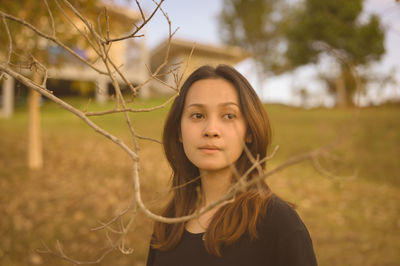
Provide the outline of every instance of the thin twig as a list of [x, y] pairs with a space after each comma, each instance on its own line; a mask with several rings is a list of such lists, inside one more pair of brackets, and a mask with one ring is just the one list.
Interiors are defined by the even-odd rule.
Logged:
[[140, 4], [138, 1], [139, 0], [135, 0], [141, 14], [142, 20], [145, 21], [146, 21], [146, 19]]
[[54, 18], [51, 10], [48, 4], [47, 0], [43, 0], [46, 6], [47, 10], [49, 14], [50, 19], [50, 23], [52, 32], [52, 36], [55, 37], [56, 37], [56, 31], [55, 27]]
[[11, 60], [11, 58], [13, 47], [12, 42], [12, 38], [7, 22], [4, 15], [3, 17], [2, 15], [2, 21], [4, 25], [7, 34], [8, 40], [8, 47], [7, 60], [7, 64], [10, 64]]
[[201, 215], [225, 202], [232, 200], [237, 193], [254, 185], [268, 177], [281, 171], [291, 166], [307, 160], [310, 160], [321, 153], [326, 150], [328, 146], [323, 147], [325, 148], [318, 148], [309, 152], [304, 153], [294, 156], [290, 158], [285, 162], [278, 166], [266, 172], [262, 175], [257, 176], [250, 180], [244, 183], [237, 183], [232, 186], [224, 195], [217, 200], [207, 206], [204, 207], [197, 212], [193, 214], [179, 217], [171, 218], [158, 215], [149, 210], [143, 202], [141, 197], [140, 182], [138, 170], [138, 162], [134, 162], [133, 167], [133, 174], [135, 197], [137, 203], [140, 208], [147, 216], [153, 220], [165, 223], [178, 223], [187, 221], [200, 216]]
[[110, 28], [109, 17], [107, 12], [107, 8], [104, 8], [104, 14], [106, 22], [106, 38], [109, 39], [110, 39]]
[[158, 3], [154, 1], [152, 1], [156, 3], [156, 7], [148, 18], [143, 21], [142, 24], [137, 27], [136, 28], [132, 33], [125, 36], [112, 39], [108, 39], [103, 41], [103, 43], [108, 44], [111, 42], [115, 42], [124, 40], [129, 39], [134, 37], [138, 37], [137, 33], [149, 22], [156, 13], [160, 7], [164, 0], [162, 0]]
[[[87, 33], [83, 32], [72, 20], [69, 16], [61, 6], [58, 0], [55, 0], [55, 2], [59, 9], [63, 15], [72, 26], [76, 29], [79, 34], [85, 38], [90, 46], [95, 52], [98, 56], [100, 56], [100, 52], [99, 51], [100, 47], [93, 42], [89, 37]], [[96, 63], [94, 62], [90, 63], [92, 64]], [[87, 30], [86, 26], [85, 29]]]
[[76, 265], [86, 265], [97, 264], [101, 262], [111, 251], [115, 250], [114, 246], [109, 248], [104, 252], [96, 259], [92, 261], [80, 261], [71, 257], [66, 255], [62, 247], [60, 242], [57, 240], [56, 246], [56, 250], [58, 250], [59, 251], [54, 251], [51, 249], [42, 241], [43, 246], [47, 249], [43, 250], [39, 249], [36, 249], [36, 252], [41, 253], [50, 254], [54, 256], [70, 262]]
[[334, 181], [339, 180], [337, 179], [345, 180], [343, 179], [349, 180], [354, 179], [357, 175], [357, 171], [355, 171], [353, 175], [349, 176], [339, 176], [335, 174], [334, 174], [323, 167], [319, 160], [319, 157], [314, 157], [311, 161], [312, 164], [315, 170], [322, 175], [327, 177]]
[[68, 0], [62, 0], [77, 17], [84, 23], [95, 39], [104, 43], [104, 38], [103, 38], [97, 33], [89, 22]]
[[112, 110], [96, 112], [85, 112], [85, 115], [88, 116], [97, 116], [115, 113], [126, 112], [130, 112], [134, 113], [141, 112], [151, 112], [160, 109], [164, 108], [166, 106], [175, 99], [178, 95], [179, 94], [174, 94], [169, 98], [162, 104], [152, 107], [148, 108], [136, 109], [131, 108]]
[[48, 71], [46, 67], [38, 60], [32, 55], [31, 56], [33, 62], [32, 66], [36, 68], [36, 71], [40, 69], [43, 73], [42, 72], [43, 79], [41, 85], [44, 88], [50, 93], [54, 93], [46, 88], [46, 84], [48, 76]]
[[30, 29], [38, 35], [55, 43], [67, 51], [72, 55], [91, 68], [97, 72], [101, 74], [107, 74], [107, 73], [99, 69], [92, 64], [91, 64], [84, 58], [79, 55], [74, 51], [63, 43], [57, 38], [44, 33], [26, 21], [3, 12], [0, 9], [0, 15], [3, 16], [8, 19], [14, 21], [23, 25]]
[[[2, 21], [4, 25], [7, 34], [8, 40], [8, 46], [7, 59], [6, 63], [8, 66], [11, 62], [11, 57], [13, 48], [12, 43], [12, 37], [6, 20], [4, 16], [2, 16]], [[5, 72], [1, 72], [0, 77], [0, 81], [2, 80], [5, 74], [3, 73]]]

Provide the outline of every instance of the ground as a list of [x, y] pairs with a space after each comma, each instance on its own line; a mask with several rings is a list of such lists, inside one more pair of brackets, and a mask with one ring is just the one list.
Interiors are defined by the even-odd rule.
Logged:
[[[316, 171], [309, 162], [303, 162], [270, 177], [266, 180], [276, 193], [297, 206], [297, 210], [311, 233], [319, 265], [323, 266], [348, 265], [372, 266], [397, 265], [400, 260], [399, 216], [400, 206], [400, 126], [397, 122], [400, 106], [389, 106], [365, 108], [358, 111], [354, 110], [317, 109], [307, 110], [276, 105], [266, 105], [273, 128], [273, 147], [280, 145], [277, 154], [268, 164], [267, 169], [272, 169], [285, 161], [291, 156], [325, 145], [339, 136], [346, 136], [334, 142], [335, 148], [328, 158], [321, 158], [321, 165], [332, 174], [325, 176]], [[132, 197], [133, 189], [131, 164], [127, 155], [117, 146], [91, 129], [80, 120], [56, 105], [45, 101], [42, 107], [42, 121], [44, 152], [44, 166], [42, 170], [30, 171], [26, 167], [27, 127], [27, 114], [23, 104], [17, 107], [13, 119], [0, 119], [0, 236], [0, 265], [72, 265], [50, 255], [37, 253], [35, 249], [43, 249], [42, 242], [54, 249], [58, 239], [67, 255], [82, 260], [92, 260], [100, 256], [107, 242], [105, 231], [90, 230], [111, 219], [126, 207]], [[165, 200], [170, 173], [159, 144], [140, 140], [141, 178], [145, 202], [154, 210]], [[151, 221], [139, 211], [135, 224], [128, 236], [128, 246], [134, 248], [133, 255], [124, 255], [118, 252], [111, 252], [99, 265], [144, 265], [151, 231]], [[162, 125], [166, 113], [164, 109], [155, 112], [133, 115], [133, 122], [139, 134], [160, 138]], [[95, 121], [123, 139], [128, 144], [132, 143], [122, 115], [111, 115], [106, 118], [96, 118]], [[160, 103], [162, 99], [137, 102], [137, 106], [152, 106]], [[87, 103], [76, 99], [66, 99], [82, 110]], [[111, 107], [91, 104], [89, 110]]]

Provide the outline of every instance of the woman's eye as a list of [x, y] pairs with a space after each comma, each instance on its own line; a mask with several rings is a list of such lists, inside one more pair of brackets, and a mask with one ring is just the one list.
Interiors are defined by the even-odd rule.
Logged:
[[204, 116], [200, 113], [195, 113], [191, 115], [191, 118], [198, 119], [204, 118], [202, 117]]
[[229, 114], [225, 114], [224, 117], [225, 118], [231, 120], [237, 117], [236, 116], [236, 115], [232, 113], [227, 113]]

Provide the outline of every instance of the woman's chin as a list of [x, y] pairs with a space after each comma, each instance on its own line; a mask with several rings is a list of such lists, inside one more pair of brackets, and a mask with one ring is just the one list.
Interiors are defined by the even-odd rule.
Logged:
[[204, 164], [197, 166], [199, 169], [201, 173], [202, 171], [207, 172], [217, 172], [224, 171], [231, 168], [230, 167], [230, 166], [226, 164], [221, 165], [219, 164]]

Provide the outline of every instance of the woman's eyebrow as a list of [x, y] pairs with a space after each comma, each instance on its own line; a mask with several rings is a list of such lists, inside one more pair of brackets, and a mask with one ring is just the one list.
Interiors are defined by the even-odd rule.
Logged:
[[196, 103], [192, 103], [194, 104], [190, 104], [186, 106], [186, 108], [197, 107], [204, 107], [204, 104]]
[[[234, 102], [226, 102], [218, 104], [218, 106], [222, 106], [223, 107], [227, 106], [232, 105], [239, 107], [240, 107], [238, 103]], [[192, 103], [194, 104], [190, 104], [186, 107], [188, 108], [193, 107], [205, 107], [206, 105], [207, 104], [197, 103]]]
[[223, 107], [227, 106], [232, 105], [239, 107], [240, 107], [238, 103], [234, 102], [227, 102], [219, 104], [219, 106], [225, 106]]

